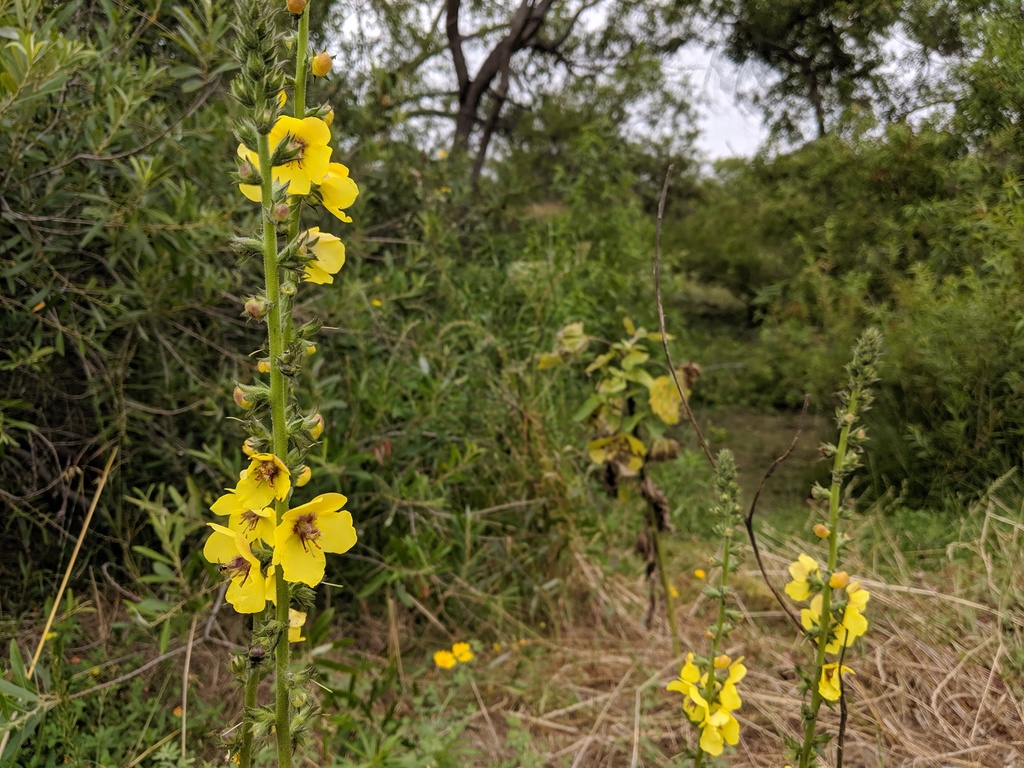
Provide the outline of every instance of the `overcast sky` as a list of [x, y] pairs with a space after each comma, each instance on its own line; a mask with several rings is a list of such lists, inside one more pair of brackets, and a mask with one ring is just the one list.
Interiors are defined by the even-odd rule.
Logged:
[[735, 156], [751, 157], [769, 135], [759, 112], [740, 96], [741, 92], [756, 88], [756, 80], [747, 72], [740, 71], [731, 61], [714, 51], [694, 45], [683, 50], [683, 59], [695, 91], [699, 116], [697, 148], [711, 160]]

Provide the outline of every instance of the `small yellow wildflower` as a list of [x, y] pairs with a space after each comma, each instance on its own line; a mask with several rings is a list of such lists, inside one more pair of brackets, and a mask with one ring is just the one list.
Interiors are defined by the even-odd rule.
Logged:
[[453, 668], [456, 664], [457, 660], [453, 653], [447, 650], [439, 650], [434, 653], [433, 658], [435, 665], [440, 668], [446, 670]]
[[310, 467], [303, 465], [297, 473], [295, 481], [295, 487], [303, 487], [310, 481], [312, 473]]
[[841, 679], [843, 674], [849, 673], [853, 674], [852, 669], [844, 665], [840, 667], [839, 663], [830, 663], [823, 666], [818, 689], [821, 696], [828, 701], [836, 701], [840, 698], [842, 691], [842, 683]]
[[379, 299], [371, 299], [371, 303], [373, 307], [379, 308], [383, 306], [383, 302]]
[[[330, 129], [323, 120], [313, 117], [299, 119], [288, 116], [280, 116], [269, 133], [270, 150], [272, 154], [281, 142], [287, 140], [296, 153], [293, 159], [273, 168], [273, 180], [279, 183], [288, 182], [288, 194], [301, 195], [309, 194], [313, 183], [322, 184], [331, 166], [330, 161], [332, 150], [330, 146]], [[236, 154], [258, 171], [260, 166], [258, 154], [240, 143]], [[254, 202], [262, 202], [261, 186], [253, 184], [240, 184], [239, 188], [245, 197]]]
[[265, 592], [265, 580], [260, 568], [259, 562], [252, 553], [248, 542], [242, 534], [215, 523], [207, 523], [213, 532], [204, 546], [204, 555], [209, 562], [219, 564], [222, 572], [230, 574], [231, 580], [225, 596], [226, 600], [240, 613], [255, 613], [264, 609], [266, 601]]
[[669, 593], [672, 598], [675, 599], [679, 597], [679, 593], [674, 585], [669, 585]]
[[813, 558], [805, 554], [799, 554], [798, 559], [789, 565], [789, 572], [793, 579], [785, 587], [785, 593], [795, 601], [804, 601], [811, 595], [811, 587], [809, 580], [811, 576], [820, 576], [820, 570], [818, 562]]
[[[846, 588], [848, 600], [842, 619], [837, 626], [831, 628], [834, 632], [834, 637], [825, 648], [828, 653], [835, 654], [843, 647], [850, 647], [856, 638], [864, 634], [868, 628], [868, 623], [862, 613], [870, 596], [867, 590], [862, 589], [859, 582], [853, 582]], [[810, 602], [809, 607], [801, 610], [801, 624], [808, 630], [819, 625], [821, 620], [822, 596], [817, 594]]]
[[269, 359], [260, 359], [257, 364], [257, 368], [258, 372], [263, 374], [267, 374], [271, 372], [271, 363]]
[[819, 523], [814, 526], [813, 531], [816, 536], [821, 539], [827, 539], [831, 534], [830, 529], [823, 524]]
[[215, 514], [228, 517], [228, 522], [227, 526], [230, 530], [242, 533], [249, 543], [260, 540], [269, 545], [273, 544], [276, 521], [273, 509], [268, 507], [253, 509], [241, 504], [236, 493], [228, 492], [213, 503], [210, 508]]
[[269, 453], [256, 453], [251, 458], [250, 466], [245, 470], [236, 487], [235, 492], [238, 504], [248, 509], [261, 509], [270, 505], [274, 499], [283, 500], [287, 497], [290, 487], [290, 471], [279, 458]]
[[465, 642], [458, 643], [455, 643], [452, 647], [452, 653], [459, 663], [466, 663], [474, 658], [474, 654], [472, 653], [470, 644]]
[[729, 667], [732, 662], [731, 657], [726, 654], [722, 654], [715, 657], [714, 661], [714, 665], [715, 669], [725, 669]]
[[313, 227], [306, 231], [305, 237], [309, 243], [308, 248], [312, 253], [314, 258], [305, 264], [304, 268], [305, 274], [302, 280], [317, 284], [330, 284], [334, 282], [333, 275], [337, 273], [345, 263], [346, 255], [346, 250], [343, 242], [335, 235], [321, 231], [319, 227]]
[[304, 583], [312, 587], [317, 585], [324, 577], [326, 561], [325, 552], [341, 554], [348, 551], [358, 541], [351, 514], [343, 508], [348, 499], [340, 493], [329, 493], [318, 496], [308, 503], [287, 511], [283, 516], [281, 524], [276, 528], [273, 564], [281, 567], [283, 576], [287, 581]]
[[341, 163], [330, 163], [327, 167], [327, 171], [320, 182], [320, 192], [324, 207], [337, 218], [344, 222], [351, 222], [351, 218], [343, 211], [353, 204], [359, 193], [358, 186], [349, 176], [349, 169]]
[[695, 578], [699, 580], [704, 580], [707, 574], [704, 570], [700, 568], [696, 568], [693, 573]]

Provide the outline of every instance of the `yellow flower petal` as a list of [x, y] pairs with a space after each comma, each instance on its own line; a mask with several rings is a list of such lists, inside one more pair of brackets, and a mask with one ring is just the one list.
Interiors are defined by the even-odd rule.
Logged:
[[465, 663], [473, 659], [474, 655], [471, 650], [469, 643], [461, 642], [463, 643], [455, 643], [452, 647], [452, 653], [459, 662]]
[[343, 222], [350, 222], [351, 218], [343, 211], [352, 205], [357, 197], [359, 192], [357, 185], [349, 176], [349, 168], [339, 163], [329, 163], [326, 173], [320, 182], [320, 191], [323, 201], [324, 207]]
[[285, 499], [290, 489], [290, 473], [282, 461], [272, 454], [266, 453], [259, 453], [254, 455], [248, 468], [236, 487], [235, 491], [239, 505], [249, 509], [262, 509], [270, 505], [274, 499], [281, 500]]
[[309, 247], [315, 258], [305, 265], [305, 281], [320, 284], [328, 284], [333, 283], [333, 275], [337, 273], [345, 263], [346, 253], [344, 243], [337, 237], [329, 233], [322, 233], [319, 227], [313, 227], [306, 232], [306, 238], [317, 241]]
[[454, 655], [450, 651], [444, 650], [435, 651], [433, 658], [435, 665], [440, 668], [447, 670], [452, 668], [456, 665], [457, 661]]

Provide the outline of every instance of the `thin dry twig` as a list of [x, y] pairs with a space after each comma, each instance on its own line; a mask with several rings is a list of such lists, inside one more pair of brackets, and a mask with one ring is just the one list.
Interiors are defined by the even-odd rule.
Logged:
[[793, 438], [787, 450], [772, 462], [761, 481], [755, 493], [744, 521], [751, 547], [764, 582], [769, 588], [776, 600], [802, 635], [804, 630], [800, 621], [796, 614], [784, 600], [777, 589], [769, 578], [764, 565], [753, 527], [753, 522], [759, 498], [767, 482], [781, 464], [787, 460], [795, 449], [803, 430], [810, 400], [809, 395], [805, 395], [798, 425]]
[[655, 235], [653, 269], [659, 320], [659, 326], [662, 343], [668, 364], [671, 377], [681, 397], [686, 416], [693, 428], [703, 451], [712, 468], [716, 469], [716, 463], [709, 447], [690, 407], [688, 398], [679, 381], [675, 366], [669, 349], [666, 331], [666, 323], [661, 290], [660, 269], [660, 243], [664, 210], [669, 185], [674, 166], [670, 164], [667, 170], [659, 201]]
[[182, 694], [181, 713], [181, 756], [187, 755], [187, 715], [189, 680], [189, 676], [193, 646], [194, 645], [196, 629], [199, 617], [197, 612], [193, 617], [190, 629], [183, 667]]

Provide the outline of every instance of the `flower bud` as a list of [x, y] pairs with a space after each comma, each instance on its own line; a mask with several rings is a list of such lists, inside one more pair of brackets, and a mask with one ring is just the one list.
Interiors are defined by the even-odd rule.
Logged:
[[285, 203], [279, 203], [272, 208], [272, 218], [277, 223], [286, 223], [291, 213], [290, 207]]
[[236, 655], [231, 657], [229, 664], [229, 668], [232, 674], [241, 675], [245, 673], [247, 665], [247, 660], [245, 656], [241, 655]]
[[850, 582], [850, 577], [848, 573], [844, 571], [833, 573], [829, 580], [829, 586], [835, 589], [840, 589], [846, 587]]
[[315, 354], [317, 349], [316, 345], [312, 343], [306, 344], [305, 351], [305, 356], [311, 356]]
[[295, 283], [289, 280], [281, 282], [280, 291], [281, 295], [287, 297], [291, 297], [295, 295], [297, 290]]
[[254, 404], [252, 400], [248, 399], [245, 392], [237, 385], [233, 393], [233, 398], [235, 402], [239, 407], [247, 409], [251, 408]]
[[706, 639], [710, 640], [714, 639], [714, 634], [710, 629], [706, 629], [708, 630], [705, 630], [704, 635]]
[[816, 536], [821, 539], [825, 539], [829, 537], [831, 532], [828, 527], [823, 524], [819, 523], [814, 526], [813, 531]]
[[260, 359], [257, 364], [257, 368], [260, 373], [267, 374], [271, 372], [271, 364], [269, 359]]
[[864, 428], [860, 428], [855, 434], [856, 439], [862, 441], [866, 439], [866, 431]]
[[325, 421], [321, 413], [317, 413], [313, 418], [315, 424], [308, 430], [310, 437], [315, 440], [319, 438], [324, 431]]
[[254, 166], [249, 161], [244, 161], [239, 165], [238, 170], [239, 181], [244, 184], [258, 185], [261, 184], [261, 176]]
[[335, 115], [334, 111], [332, 107], [328, 107], [326, 112], [323, 115], [321, 119], [329, 126], [331, 126], [333, 122]]
[[313, 57], [311, 64], [311, 72], [314, 77], [324, 77], [331, 71], [332, 63], [332, 57], [325, 51]]
[[250, 458], [260, 451], [259, 440], [255, 437], [249, 437], [244, 441], [242, 448], [244, 454]]
[[852, 424], [855, 419], [855, 414], [847, 412], [843, 417], [843, 421], [848, 424]]
[[714, 662], [714, 667], [717, 669], [724, 669], [728, 668], [732, 661], [730, 657], [726, 654], [722, 654], [715, 657]]
[[293, 482], [296, 487], [302, 487], [306, 485], [311, 478], [311, 469], [307, 466], [303, 465], [295, 474]]
[[257, 645], [251, 647], [249, 650], [248, 661], [253, 665], [259, 665], [265, 658], [266, 654], [266, 650], [263, 646]]
[[303, 14], [307, 4], [306, 0], [287, 0], [286, 6], [289, 13], [298, 16]]
[[244, 307], [246, 315], [253, 320], [262, 320], [266, 315], [269, 309], [268, 301], [258, 297], [250, 297], [245, 303]]

